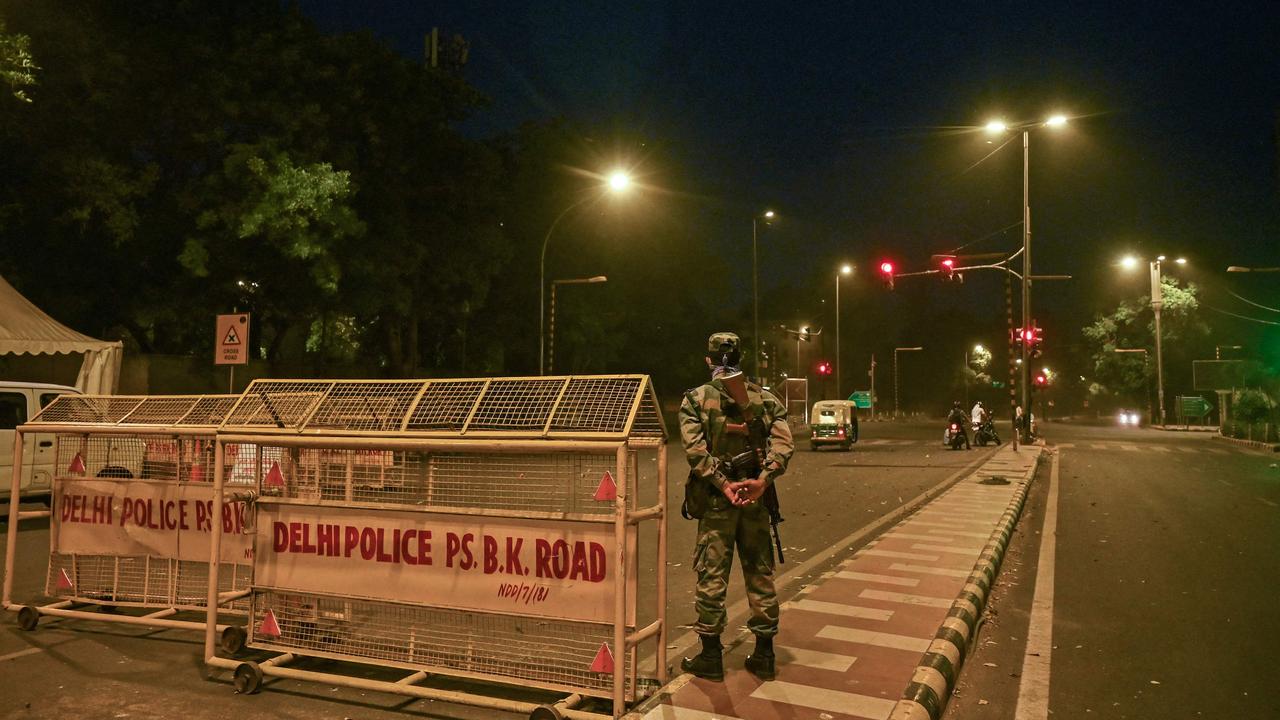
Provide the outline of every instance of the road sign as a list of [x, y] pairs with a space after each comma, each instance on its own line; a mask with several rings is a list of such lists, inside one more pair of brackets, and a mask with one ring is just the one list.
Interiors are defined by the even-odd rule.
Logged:
[[217, 316], [215, 342], [215, 365], [226, 365], [247, 364], [249, 357], [248, 347], [249, 335], [249, 313], [244, 313]]
[[1202, 397], [1198, 396], [1179, 396], [1181, 414], [1183, 418], [1200, 418], [1209, 414], [1213, 407]]
[[854, 403], [856, 408], [863, 409], [868, 409], [872, 407], [872, 399], [870, 391], [855, 391], [849, 396], [848, 400]]

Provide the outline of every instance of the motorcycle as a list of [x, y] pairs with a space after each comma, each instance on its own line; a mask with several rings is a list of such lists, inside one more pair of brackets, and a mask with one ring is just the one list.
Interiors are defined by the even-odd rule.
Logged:
[[961, 449], [965, 443], [965, 431], [959, 422], [950, 422], [944, 434], [944, 445], [953, 450]]
[[985, 446], [990, 442], [1000, 446], [1001, 441], [995, 428], [994, 423], [990, 418], [983, 422], [973, 424], [974, 438], [974, 443], [980, 446]]

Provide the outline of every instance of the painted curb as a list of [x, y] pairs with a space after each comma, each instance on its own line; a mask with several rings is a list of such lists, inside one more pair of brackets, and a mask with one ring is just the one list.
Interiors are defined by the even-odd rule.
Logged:
[[1213, 438], [1219, 440], [1246, 447], [1275, 452], [1280, 452], [1280, 444], [1236, 438], [1220, 435], [1214, 435]]
[[1009, 504], [987, 542], [965, 584], [914, 672], [910, 682], [889, 716], [889, 720], [939, 720], [957, 680], [967, 651], [973, 640], [992, 586], [998, 574], [1003, 557], [1023, 508], [1032, 482], [1046, 452], [1042, 447], [1026, 477], [1021, 480]]

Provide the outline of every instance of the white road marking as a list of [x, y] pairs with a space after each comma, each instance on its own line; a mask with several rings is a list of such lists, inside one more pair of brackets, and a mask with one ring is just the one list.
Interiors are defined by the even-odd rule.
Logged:
[[1056, 552], [1056, 533], [1059, 485], [1059, 455], [1053, 454], [1044, 523], [1041, 533], [1041, 543], [1026, 648], [1019, 686], [1019, 695], [1014, 720], [1047, 720], [1049, 713], [1050, 677], [1054, 600], [1054, 583]]
[[955, 600], [944, 598], [870, 589], [865, 589], [858, 595], [863, 598], [882, 601], [941, 608], [949, 608]]
[[1163, 446], [1157, 445], [1153, 445], [1149, 448], [1156, 452], [1167, 453], [1171, 452], [1170, 448]]
[[931, 562], [935, 562], [939, 560], [939, 556], [933, 555], [929, 555], [873, 549], [866, 549], [856, 555], [867, 555], [925, 561]]
[[1235, 487], [1232, 483], [1221, 478], [1215, 478], [1215, 480], [1221, 484], [1228, 487]]
[[919, 583], [919, 578], [911, 578], [850, 571], [838, 571], [834, 577], [843, 579], [854, 580], [909, 587], [917, 587]]
[[1260, 502], [1272, 507], [1280, 507], [1280, 505], [1267, 499], [1259, 497], [1255, 498]]
[[982, 546], [972, 547], [950, 547], [926, 544], [917, 543], [912, 545], [912, 549], [932, 551], [935, 552], [944, 552], [963, 555], [976, 556], [981, 553]]
[[1229, 454], [1227, 450], [1216, 448], [1202, 448], [1207, 452], [1217, 454]]
[[1137, 451], [1140, 449], [1136, 445], [1128, 444], [1120, 444], [1121, 449], [1128, 451]]
[[1182, 452], [1187, 453], [1198, 453], [1199, 451], [1198, 449], [1181, 446], [1178, 446], [1177, 449]]
[[1060, 449], [1069, 449], [1075, 447], [1075, 443], [1056, 443], [1056, 447]]
[[929, 533], [935, 533], [968, 537], [975, 538], [979, 538], [985, 540], [990, 538], [991, 533], [967, 532], [962, 531], [942, 530], [932, 529], [934, 530], [928, 530]]
[[740, 720], [739, 718], [719, 713], [711, 713], [700, 710], [663, 704], [655, 707], [643, 716], [643, 720]]
[[857, 659], [857, 657], [802, 648], [777, 645], [775, 649], [780, 663], [788, 665], [799, 665], [813, 668], [838, 672], [846, 672]]
[[891, 444], [893, 441], [886, 439], [877, 439], [866, 442], [865, 444], [870, 445], [880, 445]]
[[1107, 449], [1110, 447], [1106, 444], [1092, 443], [1091, 446], [1094, 449]]
[[16, 659], [25, 656], [39, 653], [45, 650], [42, 648], [35, 648], [33, 647], [0, 656], [0, 662]]
[[937, 575], [951, 577], [968, 578], [970, 571], [907, 564], [897, 563], [893, 563], [890, 567], [891, 570]]
[[791, 609], [856, 618], [886, 621], [892, 619], [893, 611], [880, 609], [805, 599], [798, 599], [789, 603], [788, 607]]
[[760, 685], [750, 696], [754, 698], [837, 713], [853, 715], [872, 720], [884, 720], [888, 718], [897, 701], [883, 698], [802, 685], [774, 680]]
[[839, 626], [826, 626], [816, 634], [816, 637], [868, 645], [919, 652], [927, 650], [931, 642], [931, 638], [920, 638], [896, 634], [871, 631]]

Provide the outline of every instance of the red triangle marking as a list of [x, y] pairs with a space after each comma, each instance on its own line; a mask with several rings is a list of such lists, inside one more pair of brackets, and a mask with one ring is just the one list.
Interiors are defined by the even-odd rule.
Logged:
[[86, 470], [83, 459], [80, 453], [76, 453], [71, 462], [68, 468], [68, 473], [80, 474], [84, 474]]
[[614, 660], [608, 644], [603, 642], [590, 667], [590, 672], [597, 673], [614, 673]]
[[281, 637], [281, 632], [275, 616], [271, 609], [267, 609], [257, 631], [260, 636], [277, 638]]
[[66, 570], [61, 568], [57, 584], [57, 589], [62, 590], [70, 590], [74, 589], [74, 585]]
[[597, 501], [608, 501], [615, 500], [617, 496], [617, 486], [610, 472], [606, 470], [592, 498]]
[[282, 487], [286, 485], [285, 479], [279, 467], [278, 462], [273, 461], [272, 465], [264, 479], [264, 485]]

